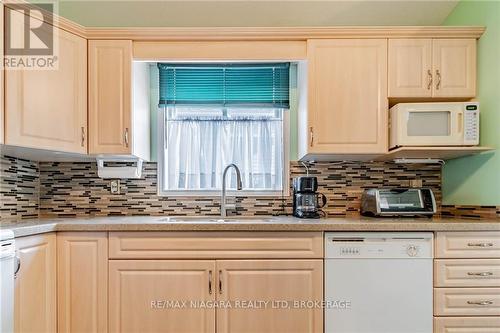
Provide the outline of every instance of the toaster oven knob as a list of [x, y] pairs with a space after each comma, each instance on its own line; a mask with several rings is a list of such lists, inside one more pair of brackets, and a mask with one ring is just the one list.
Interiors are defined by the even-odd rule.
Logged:
[[406, 251], [409, 257], [414, 257], [418, 255], [418, 247], [414, 245], [408, 245]]

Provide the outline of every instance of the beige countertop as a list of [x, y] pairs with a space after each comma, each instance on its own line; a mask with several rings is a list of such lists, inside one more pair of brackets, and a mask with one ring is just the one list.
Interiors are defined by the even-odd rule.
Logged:
[[337, 217], [317, 219], [300, 219], [293, 217], [282, 216], [278, 217], [231, 217], [221, 221], [218, 216], [195, 217], [136, 216], [114, 216], [112, 217], [69, 218], [48, 218], [0, 221], [0, 229], [11, 229], [16, 237], [55, 231], [500, 231], [500, 219], [483, 219], [479, 220], [452, 218], [399, 218]]

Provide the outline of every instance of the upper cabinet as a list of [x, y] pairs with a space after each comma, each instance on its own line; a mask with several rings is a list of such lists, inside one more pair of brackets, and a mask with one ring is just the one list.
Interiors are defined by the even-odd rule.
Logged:
[[[252, 32], [247, 29], [234, 31], [202, 31], [184, 36], [157, 31], [113, 32], [113, 41], [105, 30], [79, 29], [64, 20], [55, 26], [46, 24], [37, 29], [37, 35], [54, 33], [56, 40], [57, 67], [53, 69], [0, 70], [0, 143], [15, 153], [21, 147], [40, 149], [34, 156], [47, 155], [56, 158], [56, 152], [73, 153], [107, 159], [150, 159], [150, 120], [156, 117], [151, 111], [150, 72], [151, 60], [230, 60], [241, 57], [244, 61], [298, 59], [298, 157], [302, 160], [370, 160], [388, 152], [388, 104], [408, 99], [427, 100], [466, 100], [476, 96], [476, 39], [482, 34], [483, 28], [465, 28], [441, 27], [421, 29], [396, 27], [387, 29], [359, 28], [354, 29], [336, 28], [321, 29], [321, 39], [316, 30], [296, 32], [285, 28], [276, 30], [288, 39], [276, 46], [263, 31]], [[25, 20], [39, 20], [0, 4], [0, 16], [10, 17], [11, 31], [23, 32]], [[8, 41], [20, 46], [24, 37], [19, 33]], [[223, 50], [229, 46], [238, 46], [227, 55]], [[0, 53], [4, 45], [0, 39]], [[200, 40], [192, 41], [198, 35]]]
[[476, 39], [435, 39], [433, 42], [433, 68], [435, 84], [433, 94], [434, 97], [474, 97], [476, 94]]
[[[0, 64], [0, 144], [4, 144], [4, 74], [3, 61]], [[4, 51], [3, 49], [4, 45], [4, 6], [3, 1], [0, 5], [0, 54], [3, 60]]]
[[131, 118], [131, 82], [132, 60], [132, 42], [128, 40], [121, 41], [91, 40], [89, 44], [89, 113], [90, 141], [89, 152], [93, 154], [106, 153], [127, 154], [131, 152], [130, 136]]
[[[49, 25], [42, 25], [40, 33], [49, 34], [53, 33], [58, 42], [56, 68], [32, 69], [10, 69], [5, 71], [5, 144], [26, 147], [76, 153], [87, 153], [87, 77], [86, 73], [87, 61], [87, 43], [85, 39], [68, 32]], [[5, 8], [6, 15], [10, 15], [12, 26], [22, 32], [24, 19], [31, 19], [19, 12]]]
[[389, 93], [389, 97], [432, 97], [432, 40], [428, 39], [395, 39], [389, 41], [389, 64], [388, 69]]
[[390, 39], [389, 44], [389, 66], [388, 70], [389, 84], [388, 96], [395, 98], [473, 98], [476, 93], [476, 39]]
[[307, 128], [300, 128], [299, 159], [320, 159], [324, 156], [339, 155], [345, 157], [349, 155], [373, 155], [386, 153], [388, 148], [387, 113], [388, 108], [387, 91], [387, 39], [341, 39], [331, 40], [308, 40], [308, 109], [299, 111], [300, 123], [308, 123]]
[[[88, 72], [89, 82], [89, 154], [129, 155], [149, 160], [149, 98], [148, 94], [149, 78], [148, 65], [144, 63], [132, 64], [132, 40], [89, 40], [88, 48], [89, 56]], [[136, 89], [138, 94], [133, 94]]]

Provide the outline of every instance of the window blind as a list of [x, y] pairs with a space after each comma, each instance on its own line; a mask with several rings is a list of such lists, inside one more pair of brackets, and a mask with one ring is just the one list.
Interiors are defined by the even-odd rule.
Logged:
[[237, 106], [249, 106], [254, 107], [259, 106], [266, 107], [289, 108], [289, 63], [235, 64], [183, 64], [159, 63], [159, 106], [184, 105]]

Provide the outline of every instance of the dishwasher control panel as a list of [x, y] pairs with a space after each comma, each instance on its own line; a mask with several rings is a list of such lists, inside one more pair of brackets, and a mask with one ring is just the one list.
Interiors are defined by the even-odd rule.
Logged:
[[372, 232], [368, 233], [325, 233], [325, 258], [433, 258], [433, 234], [425, 232], [419, 233], [412, 232], [410, 233], [385, 233]]
[[355, 256], [360, 254], [360, 248], [356, 247], [341, 247], [339, 250], [341, 255], [350, 256]]

